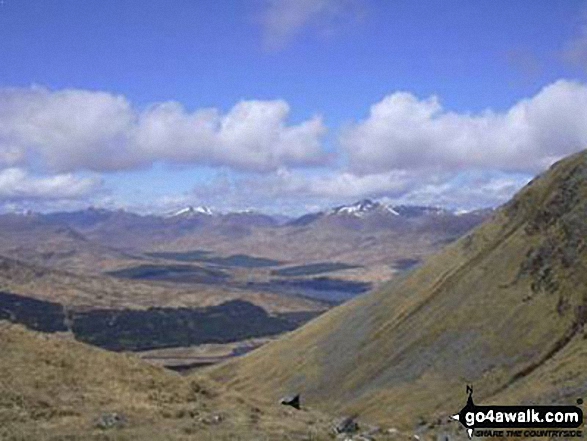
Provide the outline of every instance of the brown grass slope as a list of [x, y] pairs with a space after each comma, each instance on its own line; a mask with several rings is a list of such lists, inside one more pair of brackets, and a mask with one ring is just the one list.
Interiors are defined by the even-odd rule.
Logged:
[[[277, 405], [264, 407], [252, 400], [226, 391], [223, 387], [201, 378], [187, 378], [144, 363], [135, 357], [111, 353], [57, 337], [34, 333], [16, 325], [0, 322], [0, 441], [91, 440], [211, 440], [328, 440], [329, 421], [317, 413], [308, 411], [296, 412]], [[103, 416], [115, 413], [123, 417], [124, 424], [111, 427], [99, 427]]]
[[128, 263], [133, 261], [137, 258], [121, 251], [87, 239], [84, 235], [66, 225], [51, 223], [39, 215], [32, 214], [28, 215], [5, 214], [0, 216], [0, 254], [42, 266], [94, 273], [109, 269], [113, 266]]
[[560, 402], [570, 404], [587, 392], [587, 353], [583, 327], [587, 319], [587, 152], [582, 152], [560, 162], [530, 183], [483, 225], [426, 262], [422, 267], [368, 295], [336, 308], [285, 337], [241, 358], [212, 369], [211, 374], [242, 391], [251, 392], [272, 400], [286, 392], [298, 391], [311, 404], [337, 413], [355, 413], [368, 420], [410, 428], [422, 419], [429, 421], [456, 412], [464, 403], [464, 385], [474, 383], [476, 402]]

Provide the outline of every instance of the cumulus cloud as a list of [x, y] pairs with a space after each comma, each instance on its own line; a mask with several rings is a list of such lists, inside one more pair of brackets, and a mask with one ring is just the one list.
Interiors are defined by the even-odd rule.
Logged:
[[0, 89], [0, 166], [15, 166], [39, 161], [55, 172], [67, 172], [79, 170], [108, 171], [129, 169], [149, 165], [157, 161], [186, 164], [201, 164], [230, 167], [241, 170], [266, 171], [285, 166], [292, 167], [313, 165], [323, 162], [325, 158], [321, 145], [321, 139], [326, 130], [321, 118], [317, 116], [296, 125], [286, 125], [291, 109], [285, 101], [241, 101], [224, 115], [217, 109], [204, 109], [188, 112], [177, 102], [157, 103], [139, 112], [125, 97], [108, 93], [79, 90], [52, 91], [38, 86], [27, 89]]
[[452, 112], [444, 109], [436, 96], [420, 99], [410, 93], [404, 92], [393, 93], [371, 107], [368, 117], [347, 129], [341, 136], [341, 144], [348, 157], [350, 170], [360, 174], [371, 174], [394, 170], [432, 169], [437, 170], [460, 170], [474, 168], [488, 168], [502, 170], [534, 172], [543, 168], [563, 156], [587, 147], [587, 86], [577, 82], [560, 80], [544, 88], [533, 97], [520, 101], [505, 112], [486, 111], [476, 115]]
[[19, 168], [10, 168], [0, 171], [0, 200], [4, 202], [6, 201], [39, 200], [71, 200], [83, 198], [94, 192], [99, 188], [101, 183], [99, 179], [93, 178], [82, 178], [76, 177], [70, 174], [60, 174], [47, 177], [34, 177], [25, 171]]
[[226, 165], [236, 169], [264, 171], [275, 169], [283, 165], [298, 166], [317, 164], [324, 160], [320, 139], [325, 134], [325, 128], [320, 117], [314, 117], [295, 126], [286, 126], [285, 122], [291, 109], [285, 101], [247, 101], [238, 103], [224, 116], [214, 109], [198, 111], [189, 115], [178, 103], [166, 103], [152, 107], [141, 115], [138, 122], [136, 138], [137, 150], [146, 157], [161, 158], [180, 163], [196, 163], [212, 165]]
[[356, 0], [265, 0], [266, 6], [262, 20], [265, 44], [269, 49], [281, 49], [304, 28], [314, 26], [322, 30], [331, 28], [337, 23], [361, 13]]
[[[365, 197], [386, 198], [399, 202], [470, 207], [498, 204], [505, 201], [533, 174], [561, 157], [587, 146], [587, 86], [577, 82], [562, 80], [545, 87], [532, 97], [521, 100], [507, 110], [499, 112], [490, 110], [475, 114], [453, 112], [444, 108], [438, 97], [419, 98], [408, 92], [394, 92], [371, 107], [369, 115], [342, 131], [338, 153], [344, 160], [329, 162], [322, 144], [326, 129], [321, 118], [317, 116], [295, 124], [289, 124], [290, 108], [286, 101], [241, 101], [226, 112], [214, 108], [189, 111], [177, 102], [156, 103], [144, 109], [137, 109], [123, 96], [108, 93], [77, 90], [52, 91], [41, 87], [0, 89], [0, 201], [87, 201], [102, 184], [94, 178], [81, 177], [77, 173], [84, 170], [103, 172], [147, 167], [156, 162], [213, 166], [222, 178], [210, 183], [203, 183], [186, 197], [199, 203], [238, 207], [264, 206], [279, 202], [283, 206], [327, 205]], [[160, 202], [172, 206], [180, 201]], [[41, 177], [26, 170], [45, 173]], [[303, 167], [325, 165], [310, 169]]]

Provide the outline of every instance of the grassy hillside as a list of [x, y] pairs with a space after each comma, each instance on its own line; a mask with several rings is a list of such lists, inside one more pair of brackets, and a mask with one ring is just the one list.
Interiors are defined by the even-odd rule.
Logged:
[[587, 319], [587, 153], [583, 152], [560, 162], [526, 186], [515, 198], [496, 212], [490, 220], [437, 255], [426, 260], [421, 267], [374, 292], [336, 308], [285, 337], [243, 357], [212, 369], [212, 375], [241, 391], [256, 393], [270, 400], [286, 392], [301, 392], [311, 404], [336, 413], [355, 413], [368, 420], [408, 428], [448, 416], [463, 407], [465, 383], [474, 384], [477, 403], [561, 402], [568, 405], [587, 393], [587, 352], [583, 327]]
[[[230, 391], [222, 385], [201, 376], [184, 377], [170, 371], [148, 364], [133, 356], [109, 352], [72, 341], [63, 336], [36, 333], [19, 326], [0, 321], [0, 440], [5, 441], [145, 441], [325, 441], [334, 439], [333, 426], [340, 420], [303, 405], [300, 411], [273, 402], [268, 404], [258, 400], [254, 394], [243, 395]], [[353, 439], [374, 439], [361, 437], [367, 432], [375, 434], [375, 439], [382, 441], [407, 441], [413, 439], [413, 434], [362, 425], [359, 432]]]
[[296, 412], [277, 405], [263, 407], [252, 398], [239, 396], [226, 391], [223, 387], [200, 378], [186, 378], [144, 363], [133, 357], [107, 352], [57, 337], [34, 333], [18, 326], [0, 322], [0, 439], [4, 441], [45, 440], [220, 440], [328, 440], [329, 420], [315, 412]]

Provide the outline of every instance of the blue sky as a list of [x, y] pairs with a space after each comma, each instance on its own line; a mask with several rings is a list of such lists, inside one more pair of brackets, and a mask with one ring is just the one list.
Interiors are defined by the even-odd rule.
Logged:
[[5, 210], [29, 208], [39, 210], [72, 209], [91, 204], [159, 212], [190, 204], [207, 204], [222, 210], [253, 208], [294, 213], [369, 196], [405, 203], [431, 203], [466, 209], [502, 203], [530, 177], [560, 157], [585, 147], [587, 140], [587, 4], [582, 1], [502, 1], [250, 0], [146, 2], [142, 1], [4, 0], [0, 5], [0, 202]]

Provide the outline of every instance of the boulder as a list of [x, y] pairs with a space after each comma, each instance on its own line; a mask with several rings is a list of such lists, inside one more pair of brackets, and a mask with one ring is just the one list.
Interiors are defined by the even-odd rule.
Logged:
[[335, 432], [339, 434], [344, 433], [356, 433], [359, 429], [359, 425], [353, 417], [344, 417], [335, 424], [334, 428]]
[[283, 397], [280, 401], [280, 404], [289, 406], [293, 407], [298, 410], [301, 408], [300, 395], [301, 394], [296, 394], [298, 395], [291, 395]]

